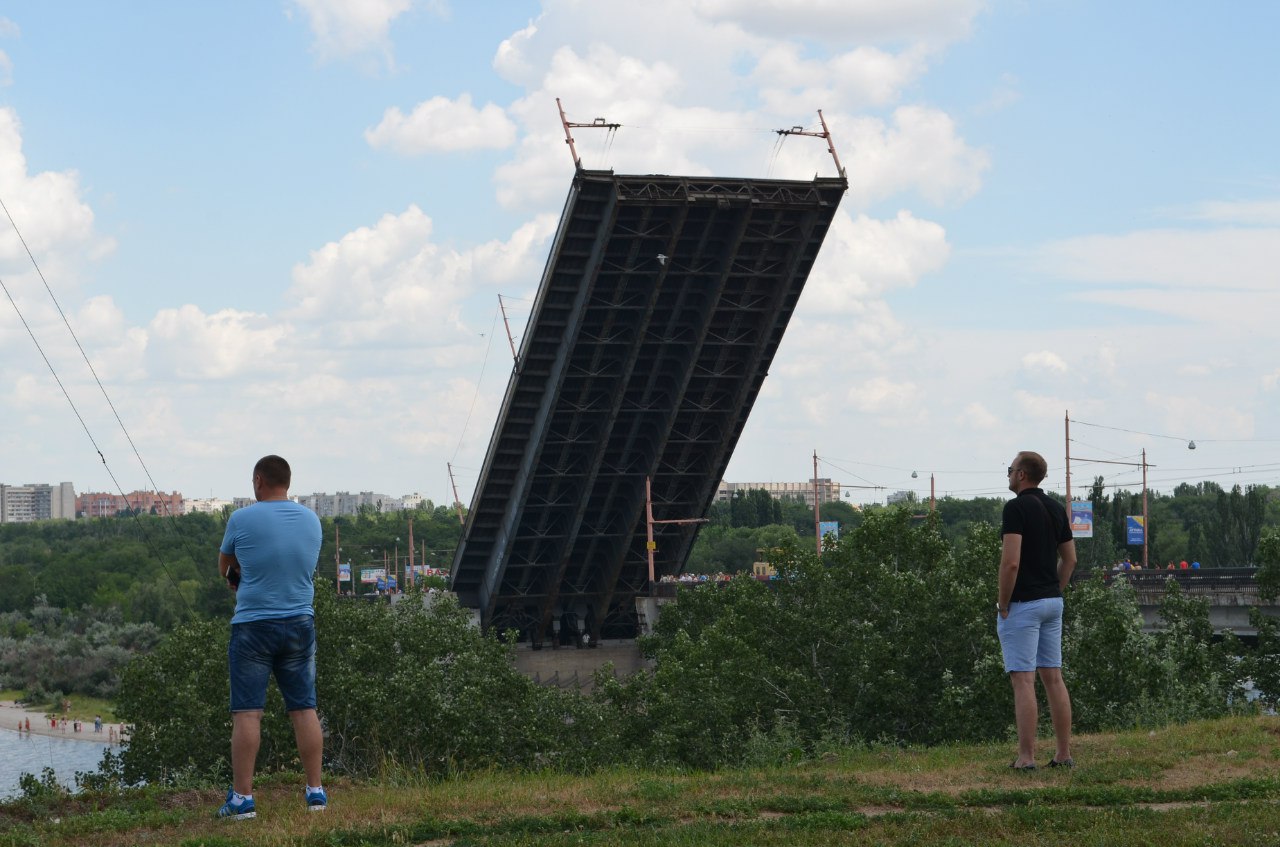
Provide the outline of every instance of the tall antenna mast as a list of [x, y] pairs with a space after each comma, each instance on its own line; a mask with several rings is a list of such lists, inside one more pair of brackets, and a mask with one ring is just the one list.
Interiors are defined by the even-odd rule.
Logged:
[[834, 146], [833, 139], [821, 110], [817, 111], [822, 128], [822, 132], [808, 131], [799, 125], [788, 129], [775, 130], [779, 136], [804, 136], [821, 138], [827, 141], [828, 150], [834, 161], [839, 176], [847, 181], [847, 174], [839, 159]]
[[575, 141], [571, 133], [571, 128], [603, 128], [613, 132], [620, 128], [621, 124], [608, 122], [602, 117], [597, 117], [590, 123], [571, 122], [567, 120], [560, 98], [556, 97], [556, 101], [561, 121], [566, 137], [566, 142], [569, 147], [576, 169], [582, 170], [581, 160], [576, 151]]

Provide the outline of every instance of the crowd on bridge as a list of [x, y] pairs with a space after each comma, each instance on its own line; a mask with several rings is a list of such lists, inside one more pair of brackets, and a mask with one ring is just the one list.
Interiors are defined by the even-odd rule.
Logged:
[[719, 572], [713, 574], [699, 574], [685, 573], [678, 575], [663, 575], [658, 582], [665, 584], [676, 584], [687, 585], [712, 582], [718, 583], [730, 581], [734, 575], [729, 573]]
[[[1127, 557], [1112, 566], [1111, 571], [1140, 571], [1144, 569], [1141, 563], [1133, 562]], [[1194, 561], [1189, 564], [1186, 560], [1182, 560], [1176, 565], [1171, 559], [1163, 570], [1179, 570], [1200, 569], [1201, 565], [1198, 561]], [[1159, 565], [1154, 565], [1147, 569], [1154, 570], [1160, 570]]]

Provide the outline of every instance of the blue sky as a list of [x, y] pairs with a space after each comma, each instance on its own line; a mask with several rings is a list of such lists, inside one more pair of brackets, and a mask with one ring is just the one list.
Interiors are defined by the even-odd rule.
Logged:
[[[1155, 488], [1196, 480], [1280, 484], [1280, 170], [1277, 163], [1280, 6], [1268, 3], [983, 2], [976, 0], [690, 0], [646, 3], [281, 0], [214, 4], [17, 2], [0, 11], [0, 192], [160, 488], [195, 496], [246, 496], [252, 460], [279, 451], [295, 463], [295, 493], [371, 490], [449, 501], [447, 461], [469, 501], [511, 362], [495, 311], [501, 293], [521, 330], [573, 172], [554, 105], [561, 96], [572, 121], [603, 116], [624, 126], [607, 149], [602, 133], [577, 132], [585, 165], [621, 171], [801, 178], [835, 172], [820, 141], [778, 140], [770, 130], [828, 118], [851, 188], [731, 464], [730, 481], [806, 480], [816, 448], [824, 477], [877, 487], [852, 498], [868, 502], [900, 488], [966, 495], [1001, 493], [1006, 463], [1018, 449], [1040, 449], [1050, 461], [1048, 487], [1063, 490], [1063, 413], [1071, 409], [1075, 456], [1133, 461], [1145, 446]], [[73, 481], [79, 491], [115, 487], [7, 300], [0, 312], [0, 483]], [[0, 273], [125, 489], [151, 487], [7, 221], [0, 221]], [[1099, 473], [1136, 488], [1137, 469], [1078, 464], [1077, 489]]]

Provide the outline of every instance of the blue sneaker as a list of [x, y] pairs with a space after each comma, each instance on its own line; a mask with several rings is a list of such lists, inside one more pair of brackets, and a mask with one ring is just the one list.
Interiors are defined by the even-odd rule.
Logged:
[[233, 802], [234, 790], [229, 788], [227, 795], [227, 799], [223, 806], [217, 811], [217, 817], [235, 820], [256, 818], [255, 801], [251, 798], [244, 798], [238, 802]]
[[308, 787], [304, 789], [307, 807], [309, 812], [324, 811], [327, 807], [327, 794], [323, 788], [312, 788]]

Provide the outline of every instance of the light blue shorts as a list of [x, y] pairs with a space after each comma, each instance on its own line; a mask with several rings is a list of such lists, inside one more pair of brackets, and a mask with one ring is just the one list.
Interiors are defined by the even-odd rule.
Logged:
[[997, 634], [1001, 645], [1005, 672], [1033, 672], [1039, 668], [1061, 668], [1061, 649], [1063, 600], [1060, 596], [1031, 601], [1010, 603], [1010, 611], [1007, 619], [997, 616]]

